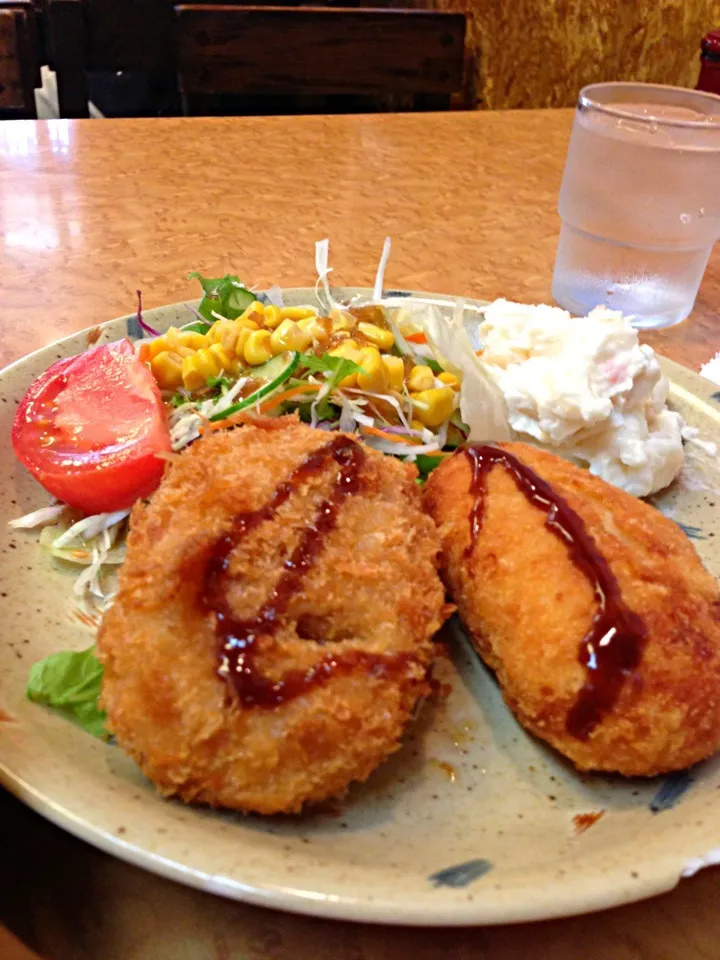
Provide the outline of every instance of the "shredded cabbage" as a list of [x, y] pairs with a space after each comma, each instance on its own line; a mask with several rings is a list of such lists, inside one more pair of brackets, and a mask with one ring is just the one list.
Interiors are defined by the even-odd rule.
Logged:
[[391, 249], [391, 241], [390, 237], [386, 237], [384, 243], [382, 252], [376, 275], [373, 294], [373, 299], [378, 302], [382, 302], [384, 276]]
[[277, 285], [274, 285], [265, 292], [266, 297], [270, 304], [274, 305], [280, 308], [284, 307], [285, 304], [281, 288]]
[[512, 433], [509, 426], [505, 401], [502, 393], [493, 381], [473, 348], [464, 325], [464, 300], [457, 300], [452, 318], [445, 316], [433, 305], [415, 314], [413, 318], [424, 330], [429, 343], [437, 360], [445, 370], [457, 376], [461, 380], [460, 401], [460, 411], [463, 422], [469, 427], [469, 441], [503, 441], [511, 439]]
[[318, 294], [318, 286], [322, 284], [329, 309], [335, 309], [344, 310], [343, 306], [334, 299], [331, 292], [328, 280], [328, 275], [333, 270], [329, 266], [329, 239], [325, 238], [316, 242], [316, 269], [318, 276], [315, 286], [315, 293], [322, 305], [322, 302]]
[[179, 451], [199, 437], [201, 425], [215, 415], [222, 412], [231, 406], [250, 378], [240, 378], [219, 398], [215, 397], [204, 400], [191, 400], [174, 409], [171, 413], [169, 419], [171, 447], [173, 451]]
[[39, 527], [45, 526], [58, 520], [68, 509], [67, 504], [57, 504], [50, 506], [38, 509], [14, 520], [9, 521], [8, 525], [12, 528], [17, 529], [33, 529]]
[[73, 584], [73, 594], [85, 609], [104, 611], [116, 595], [116, 576], [108, 568], [117, 567], [124, 562], [126, 550], [125, 539], [127, 528], [126, 521], [130, 511], [124, 510], [91, 516], [72, 523], [67, 516], [53, 526], [47, 526], [42, 530], [39, 541], [41, 548], [47, 550], [51, 556], [68, 563], [85, 567]]

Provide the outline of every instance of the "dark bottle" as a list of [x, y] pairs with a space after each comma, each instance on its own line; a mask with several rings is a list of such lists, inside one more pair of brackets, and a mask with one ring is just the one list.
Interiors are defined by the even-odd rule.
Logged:
[[701, 44], [701, 68], [697, 86], [698, 90], [720, 95], [720, 30], [715, 30], [706, 35]]

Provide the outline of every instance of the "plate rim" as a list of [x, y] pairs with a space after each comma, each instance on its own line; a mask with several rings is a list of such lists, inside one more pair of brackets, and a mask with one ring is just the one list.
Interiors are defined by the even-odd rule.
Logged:
[[[465, 897], [452, 899], [438, 898], [436, 908], [430, 903], [409, 901], [402, 907], [394, 901], [371, 901], [364, 897], [341, 894], [336, 897], [277, 884], [255, 882], [251, 884], [183, 865], [178, 859], [169, 859], [91, 824], [65, 804], [59, 803], [10, 770], [0, 756], [0, 783], [22, 802], [54, 824], [93, 846], [134, 866], [202, 891], [238, 901], [297, 914], [359, 922], [419, 927], [488, 926], [576, 916], [642, 900], [675, 889], [691, 856], [689, 852], [682, 862], [676, 853], [647, 861], [653, 876], [643, 876], [634, 892], [628, 892], [626, 864], [605, 874], [605, 881], [591, 895], [580, 883], [575, 891], [567, 886], [560, 900], [550, 892], [538, 899], [536, 885], [532, 906], [528, 907], [518, 888], [514, 888], [512, 899], [521, 903], [501, 903], [497, 897], [489, 897], [484, 910], [482, 893], [468, 902]], [[123, 322], [127, 328], [137, 317], [133, 312], [69, 334], [46, 344], [7, 365], [0, 372], [2, 378], [49, 350]], [[417, 298], [449, 305], [463, 298], [470, 307], [481, 308], [487, 301], [430, 292], [393, 288], [384, 294], [405, 300]], [[703, 391], [716, 392], [717, 386], [688, 367], [657, 354], [674, 387], [674, 374], [692, 378]], [[145, 309], [142, 316], [149, 322], [170, 310], [200, 303], [197, 298]], [[332, 290], [341, 299], [343, 295], [366, 297], [373, 295], [369, 287], [337, 287]], [[719, 423], [720, 415], [703, 396], [689, 391]], [[315, 298], [313, 287], [288, 287], [283, 290]]]

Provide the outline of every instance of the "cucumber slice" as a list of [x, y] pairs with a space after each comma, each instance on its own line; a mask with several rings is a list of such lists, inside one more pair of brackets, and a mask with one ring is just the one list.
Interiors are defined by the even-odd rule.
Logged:
[[[251, 374], [253, 379], [262, 380], [267, 382], [275, 380], [287, 367], [292, 361], [294, 353], [287, 351], [274, 357], [265, 363], [252, 369]], [[294, 368], [288, 376], [290, 376], [296, 367], [292, 367]], [[298, 363], [300, 355], [298, 352]]]
[[267, 381], [264, 385], [250, 395], [226, 409], [210, 417], [211, 421], [224, 420], [235, 413], [252, 406], [258, 401], [271, 395], [290, 378], [299, 365], [301, 354], [296, 351], [289, 354], [285, 353], [273, 358], [265, 364], [255, 369], [253, 376]]
[[231, 311], [236, 312], [236, 317], [230, 317], [233, 319], [242, 314], [247, 307], [257, 299], [255, 295], [243, 287], [238, 287], [233, 284], [232, 289], [227, 299], [227, 304]]

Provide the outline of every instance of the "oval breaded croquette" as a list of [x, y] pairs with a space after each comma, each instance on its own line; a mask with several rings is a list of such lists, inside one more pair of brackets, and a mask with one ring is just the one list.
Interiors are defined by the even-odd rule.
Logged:
[[173, 463], [149, 504], [135, 506], [117, 599], [102, 621], [97, 650], [105, 668], [101, 701], [118, 742], [163, 793], [194, 802], [268, 814], [299, 812], [303, 806], [341, 795], [352, 781], [362, 781], [396, 748], [420, 698], [428, 693], [428, 674], [433, 658], [432, 637], [448, 614], [438, 571], [439, 540], [431, 519], [423, 513], [414, 468], [364, 447], [356, 438], [309, 428], [290, 416], [200, 438]]
[[706, 571], [682, 529], [654, 508], [556, 456], [517, 442], [463, 451], [444, 461], [431, 475], [424, 492], [424, 505], [437, 523], [443, 546], [443, 575], [476, 650], [496, 673], [504, 698], [524, 726], [568, 757], [579, 769], [648, 776], [683, 768], [713, 754], [720, 746], [720, 595], [715, 579]]

